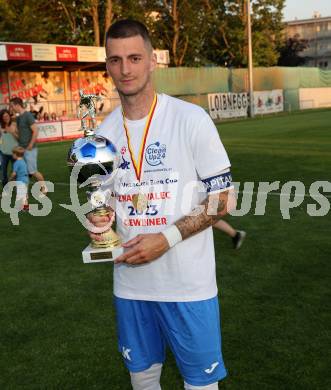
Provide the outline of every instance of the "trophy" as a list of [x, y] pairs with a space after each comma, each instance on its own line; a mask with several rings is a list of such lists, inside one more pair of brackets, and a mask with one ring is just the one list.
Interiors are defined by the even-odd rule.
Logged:
[[[80, 90], [80, 100], [78, 114], [81, 120], [81, 130], [84, 131], [84, 137], [74, 141], [68, 153], [67, 164], [71, 170], [75, 167], [78, 171], [77, 181], [81, 184], [88, 183], [87, 197], [93, 214], [100, 216], [104, 216], [109, 214], [109, 197], [103, 187], [105, 175], [114, 175], [118, 166], [119, 156], [115, 146], [111, 141], [101, 136], [94, 134], [97, 129], [95, 116], [96, 112], [95, 101], [100, 100], [99, 96], [87, 94]], [[83, 250], [82, 255], [84, 263], [88, 263], [112, 261], [122, 253], [121, 241], [118, 235], [111, 229], [101, 233], [102, 241], [92, 240], [90, 244]], [[89, 119], [92, 125], [87, 124]]]

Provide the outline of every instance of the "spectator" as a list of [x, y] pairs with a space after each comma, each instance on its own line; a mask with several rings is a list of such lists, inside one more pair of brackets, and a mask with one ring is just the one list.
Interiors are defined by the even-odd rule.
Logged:
[[57, 116], [55, 112], [52, 112], [51, 115], [51, 121], [57, 121], [58, 120]]
[[49, 121], [50, 119], [49, 115], [46, 111], [43, 116], [43, 120], [45, 121]]
[[27, 165], [29, 175], [32, 175], [35, 179], [41, 183], [41, 191], [43, 194], [47, 193], [47, 188], [46, 188], [43, 175], [38, 171], [37, 166], [37, 151], [36, 142], [38, 135], [38, 129], [36, 125], [35, 120], [33, 116], [30, 112], [25, 111], [22, 99], [18, 97], [10, 99], [10, 106], [15, 112], [19, 114], [16, 120], [17, 124], [18, 144], [25, 149], [24, 158]]
[[13, 164], [12, 152], [13, 148], [17, 146], [18, 144], [16, 139], [17, 135], [17, 130], [15, 122], [13, 122], [9, 111], [5, 109], [0, 112], [1, 136], [1, 141], [2, 141], [0, 145], [1, 155], [2, 182], [3, 188], [7, 184], [8, 180], [8, 167], [9, 163]]
[[62, 114], [60, 117], [61, 120], [67, 120], [68, 119], [67, 112], [68, 111], [64, 110], [63, 109]]

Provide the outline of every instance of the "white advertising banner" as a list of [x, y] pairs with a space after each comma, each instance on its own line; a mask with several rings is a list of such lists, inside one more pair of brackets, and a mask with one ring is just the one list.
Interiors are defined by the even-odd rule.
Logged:
[[326, 107], [331, 107], [331, 88], [323, 87], [325, 88], [300, 88], [299, 93], [300, 109], [308, 109]]
[[154, 54], [156, 55], [157, 63], [160, 64], [168, 64], [170, 63], [169, 50], [154, 50]]
[[38, 134], [37, 142], [42, 142], [59, 140], [62, 139], [62, 128], [61, 121], [55, 122], [37, 122]]
[[6, 46], [4, 45], [0, 45], [0, 61], [7, 61], [7, 57]]
[[245, 92], [241, 93], [222, 93], [208, 94], [208, 99], [209, 113], [212, 119], [221, 119], [243, 117], [247, 116], [248, 107], [249, 103], [248, 94]]
[[81, 46], [78, 46], [78, 61], [83, 62], [105, 62], [106, 53], [105, 52], [105, 48], [103, 47], [82, 46]]
[[33, 44], [32, 47], [32, 59], [35, 61], [56, 61], [56, 47], [55, 45], [43, 44]]
[[278, 90], [262, 91], [254, 91], [254, 114], [264, 114], [280, 112], [284, 111], [283, 89], [276, 89]]
[[62, 122], [63, 138], [74, 138], [83, 137], [83, 131], [79, 129], [81, 129], [81, 120], [77, 120], [66, 120]]

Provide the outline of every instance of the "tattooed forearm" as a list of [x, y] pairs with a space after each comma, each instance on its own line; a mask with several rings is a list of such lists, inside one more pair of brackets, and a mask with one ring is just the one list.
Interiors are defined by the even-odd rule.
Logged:
[[228, 192], [224, 192], [216, 195], [211, 195], [204, 201], [199, 205], [197, 209], [192, 211], [191, 215], [185, 216], [178, 220], [175, 224], [181, 233], [183, 240], [213, 225], [225, 215], [227, 211]]

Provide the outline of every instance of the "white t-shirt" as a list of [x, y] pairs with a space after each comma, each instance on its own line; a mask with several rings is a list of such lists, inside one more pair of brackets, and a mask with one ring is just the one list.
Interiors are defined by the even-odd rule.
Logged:
[[[208, 182], [208, 178], [214, 179], [218, 173], [229, 167], [230, 163], [215, 126], [209, 116], [202, 108], [164, 94], [159, 94], [157, 104], [147, 138], [143, 156], [142, 175], [139, 182], [136, 177], [130, 156], [120, 107], [114, 110], [101, 124], [98, 133], [112, 141], [120, 152], [121, 163], [116, 184], [116, 202], [117, 232], [125, 242], [139, 234], [160, 232], [188, 213], [207, 196], [207, 189], [200, 179], [207, 179], [210, 190], [218, 190], [215, 181]], [[141, 265], [116, 264], [114, 270], [114, 294], [120, 298], [156, 301], [193, 301], [213, 298], [217, 293], [214, 246], [211, 227], [175, 245], [157, 260]], [[147, 117], [136, 121], [126, 121], [135, 158], [137, 158]], [[148, 206], [142, 213], [136, 210], [132, 201], [132, 194], [144, 193], [148, 198]]]

